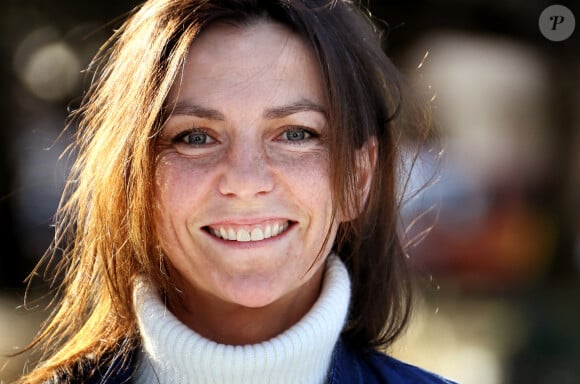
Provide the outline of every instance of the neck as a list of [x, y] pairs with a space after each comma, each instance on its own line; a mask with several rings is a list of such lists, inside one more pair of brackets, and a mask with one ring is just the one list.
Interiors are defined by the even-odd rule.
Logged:
[[247, 307], [223, 301], [210, 294], [193, 290], [193, 294], [188, 295], [187, 300], [176, 305], [171, 311], [179, 320], [202, 336], [221, 344], [234, 345], [242, 345], [255, 344], [272, 338], [297, 323], [308, 311], [316, 301], [320, 293], [324, 267], [302, 286], [269, 305], [257, 308]]
[[[256, 344], [238, 345], [220, 344], [202, 336], [180, 321], [172, 312], [168, 311], [154, 286], [143, 275], [136, 280], [133, 296], [143, 348], [140, 352], [134, 379], [137, 383], [150, 384], [166, 383], [183, 384], [191, 383], [240, 382], [279, 384], [293, 382], [320, 384], [324, 382], [330, 365], [335, 344], [343, 327], [348, 310], [350, 294], [350, 284], [347, 270], [339, 258], [333, 255], [329, 257], [318, 298], [305, 315], [297, 323], [271, 339]], [[236, 316], [236, 321], [240, 322], [241, 316]]]

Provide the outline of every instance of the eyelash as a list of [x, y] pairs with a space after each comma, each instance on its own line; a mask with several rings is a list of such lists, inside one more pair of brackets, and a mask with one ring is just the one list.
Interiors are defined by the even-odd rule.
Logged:
[[[186, 130], [179, 133], [170, 140], [174, 144], [182, 144], [190, 146], [202, 146], [206, 145], [211, 144], [216, 141], [208, 132], [206, 129], [198, 128], [194, 128], [192, 129]], [[193, 134], [204, 135], [212, 141], [211, 143], [189, 143], [183, 141], [188, 136]]]
[[[180, 132], [171, 139], [172, 144], [199, 147], [210, 145], [217, 141], [217, 140], [210, 135], [207, 129], [199, 128], [193, 128]], [[277, 138], [277, 141], [287, 142], [291, 145], [303, 145], [307, 142], [320, 138], [321, 135], [316, 131], [300, 126], [287, 126], [284, 130]], [[208, 138], [211, 142], [195, 143], [191, 143], [183, 141], [190, 135], [205, 135], [207, 142]], [[293, 140], [287, 138], [283, 138], [284, 136], [296, 132], [303, 132], [305, 136], [303, 139]]]
[[308, 141], [319, 138], [321, 136], [317, 132], [306, 128], [301, 126], [291, 126], [286, 128], [280, 136], [283, 136], [293, 132], [301, 132], [305, 133], [305, 138], [300, 140], [296, 140], [282, 139], [279, 141], [285, 141], [294, 145], [301, 145]]

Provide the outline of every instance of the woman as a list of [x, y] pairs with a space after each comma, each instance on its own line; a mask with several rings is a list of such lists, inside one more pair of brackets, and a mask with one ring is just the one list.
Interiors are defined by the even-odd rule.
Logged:
[[79, 123], [76, 141], [77, 158], [57, 216], [56, 235], [51, 254], [60, 256], [61, 297], [55, 312], [31, 348], [40, 348], [45, 352], [38, 367], [20, 380], [25, 383], [55, 382], [112, 383], [295, 382], [306, 383], [407, 382], [440, 383], [446, 380], [376, 352], [392, 343], [404, 327], [410, 312], [410, 284], [398, 235], [395, 184], [398, 140], [406, 107], [398, 72], [384, 55], [372, 24], [349, 1], [149, 0], [134, 13], [101, 52], [96, 79], [75, 117]]

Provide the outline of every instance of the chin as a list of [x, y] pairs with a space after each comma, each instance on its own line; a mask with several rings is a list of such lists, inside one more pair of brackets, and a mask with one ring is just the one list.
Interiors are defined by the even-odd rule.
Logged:
[[253, 282], [246, 281], [241, 284], [237, 282], [231, 285], [227, 292], [223, 292], [222, 296], [226, 301], [236, 305], [248, 308], [264, 308], [280, 300], [283, 296], [283, 290], [263, 283], [263, 281]]

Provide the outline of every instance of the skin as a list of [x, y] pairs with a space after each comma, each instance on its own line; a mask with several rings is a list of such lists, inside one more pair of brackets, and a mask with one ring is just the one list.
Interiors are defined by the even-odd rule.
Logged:
[[[180, 320], [202, 335], [219, 343], [238, 345], [257, 343], [272, 338], [290, 327], [308, 312], [320, 294], [324, 262], [334, 240], [340, 218], [333, 222], [328, 147], [326, 140], [327, 125], [321, 77], [312, 52], [301, 39], [283, 26], [272, 22], [261, 21], [249, 26], [212, 25], [195, 40], [190, 49], [182, 76], [173, 86], [167, 104], [172, 111], [158, 139], [156, 174], [156, 225], [162, 248], [171, 266], [176, 286], [182, 293], [182, 305], [171, 309]], [[262, 241], [242, 242], [220, 239], [210, 233], [207, 228], [263, 228], [275, 222], [290, 222], [288, 229], [280, 235]]]

